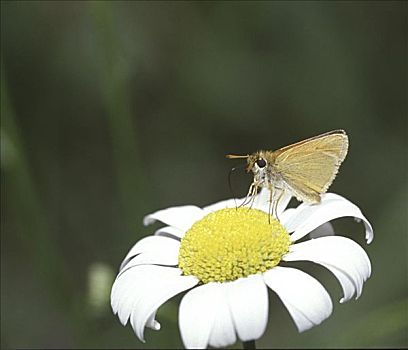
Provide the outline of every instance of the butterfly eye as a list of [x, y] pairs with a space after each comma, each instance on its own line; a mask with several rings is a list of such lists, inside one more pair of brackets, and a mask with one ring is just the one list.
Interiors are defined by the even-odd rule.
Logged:
[[262, 158], [261, 158], [256, 161], [256, 162], [259, 168], [262, 168], [266, 166], [266, 161]]

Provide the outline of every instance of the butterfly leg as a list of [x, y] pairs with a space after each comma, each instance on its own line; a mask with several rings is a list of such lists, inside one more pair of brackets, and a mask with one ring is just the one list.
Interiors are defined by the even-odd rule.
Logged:
[[273, 216], [279, 221], [278, 215], [277, 211], [279, 203], [283, 197], [284, 193], [284, 190], [280, 189], [279, 191], [280, 191], [279, 195], [276, 201], [274, 201], [273, 206]]
[[249, 208], [252, 208], [253, 204], [255, 200], [256, 195], [258, 190], [258, 183], [255, 183], [254, 188], [253, 186], [253, 190], [251, 194], [251, 199]]
[[255, 182], [252, 182], [250, 186], [247, 194], [244, 200], [240, 205], [239, 207], [243, 207], [245, 205], [249, 203], [248, 199], [251, 200], [251, 194], [253, 193], [253, 189], [255, 185]]
[[270, 192], [269, 201], [268, 219], [269, 225], [271, 222], [271, 218], [273, 214], [273, 208], [274, 194], [273, 187], [271, 186], [268, 188]]

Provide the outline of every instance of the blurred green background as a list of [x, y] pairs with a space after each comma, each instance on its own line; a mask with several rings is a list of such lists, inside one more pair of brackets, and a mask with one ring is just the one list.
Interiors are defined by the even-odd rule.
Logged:
[[[333, 276], [321, 267], [302, 265], [325, 284], [335, 304], [332, 316], [321, 325], [300, 335], [279, 299], [271, 293], [270, 319], [266, 334], [256, 345], [271, 348], [408, 347], [407, 288], [407, 2], [293, 2], [71, 2], [1, 1], [1, 348], [176, 348], [182, 346], [177, 323], [178, 296], [159, 309], [160, 332], [146, 330], [147, 344], [138, 341], [130, 327], [122, 327], [109, 308], [110, 285], [125, 254], [138, 239], [152, 233], [154, 228], [142, 226], [142, 216], [164, 207], [186, 204], [205, 205], [231, 196], [227, 181], [228, 169], [239, 163], [223, 158], [226, 153], [247, 153], [262, 148], [271, 150], [335, 128], [344, 128], [350, 136], [350, 151], [331, 190], [357, 203], [374, 226], [375, 238], [370, 246], [365, 245], [362, 225], [346, 219], [334, 223], [341, 233], [363, 245], [371, 259], [374, 273], [365, 285], [362, 297], [340, 306], [341, 289]], [[235, 193], [244, 195], [251, 177], [240, 172], [232, 178]]]

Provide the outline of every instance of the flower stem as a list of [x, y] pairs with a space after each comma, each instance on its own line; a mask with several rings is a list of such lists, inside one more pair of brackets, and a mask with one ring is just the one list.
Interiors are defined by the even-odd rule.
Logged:
[[252, 341], [242, 342], [243, 344], [243, 349], [256, 349], [256, 347], [255, 340], [250, 340]]

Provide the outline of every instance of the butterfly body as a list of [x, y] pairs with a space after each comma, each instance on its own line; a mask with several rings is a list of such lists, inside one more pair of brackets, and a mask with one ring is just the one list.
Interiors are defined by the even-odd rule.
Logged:
[[[286, 187], [284, 180], [279, 171], [279, 168], [275, 162], [276, 160], [276, 155], [274, 152], [261, 150], [256, 152], [249, 156], [247, 168], [247, 172], [252, 172], [254, 177], [254, 183], [257, 183], [259, 187], [265, 187], [270, 189], [272, 187], [276, 189], [285, 189]], [[263, 159], [267, 164], [263, 167], [258, 165], [259, 161]]]

